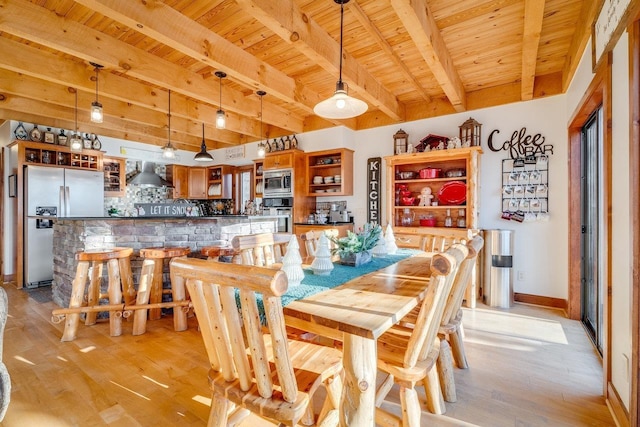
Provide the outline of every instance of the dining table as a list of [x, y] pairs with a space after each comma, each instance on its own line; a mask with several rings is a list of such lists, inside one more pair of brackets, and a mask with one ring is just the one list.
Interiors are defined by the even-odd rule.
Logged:
[[[377, 339], [421, 302], [425, 296], [430, 280], [430, 265], [432, 253], [413, 251], [380, 269], [357, 275], [341, 284], [301, 298], [292, 300], [283, 305], [286, 325], [338, 340], [343, 341], [343, 363], [345, 372], [339, 414], [340, 426], [375, 426], [375, 402], [377, 363]], [[319, 277], [312, 278], [312, 273], [306, 270], [305, 274], [309, 280], [323, 280]]]

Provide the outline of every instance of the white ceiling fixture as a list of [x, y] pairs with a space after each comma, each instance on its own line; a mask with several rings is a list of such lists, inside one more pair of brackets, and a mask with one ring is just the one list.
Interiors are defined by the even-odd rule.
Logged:
[[368, 107], [367, 103], [361, 100], [352, 97], [348, 95], [348, 85], [342, 81], [343, 34], [344, 6], [350, 0], [334, 0], [336, 3], [341, 5], [340, 32], [340, 53], [339, 78], [336, 84], [336, 89], [332, 97], [320, 102], [314, 107], [314, 111], [318, 116], [329, 119], [346, 119], [358, 116], [367, 111]]
[[91, 107], [90, 114], [90, 118], [91, 122], [98, 123], [103, 123], [103, 109], [102, 104], [98, 100], [99, 71], [103, 66], [96, 63], [90, 62], [91, 65], [94, 66], [95, 74], [95, 88], [96, 86], [95, 95], [95, 101], [92, 102]]

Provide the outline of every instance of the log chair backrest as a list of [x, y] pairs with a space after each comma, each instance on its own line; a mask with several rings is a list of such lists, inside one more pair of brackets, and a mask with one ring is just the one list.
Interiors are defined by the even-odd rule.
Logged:
[[477, 235], [466, 244], [468, 254], [459, 267], [453, 283], [451, 291], [446, 303], [444, 313], [442, 319], [442, 325], [446, 325], [457, 315], [461, 308], [467, 286], [471, 280], [473, 268], [476, 263], [477, 257], [484, 244], [484, 240], [481, 235]]
[[[315, 256], [319, 239], [321, 234], [324, 233], [328, 237], [338, 238], [339, 230], [334, 228], [330, 228], [321, 231], [311, 230], [307, 232], [300, 235], [301, 239], [304, 243], [306, 250], [308, 256]], [[333, 249], [336, 245], [329, 239], [329, 248]]]
[[274, 249], [274, 237], [273, 233], [262, 233], [258, 234], [244, 235], [235, 236], [232, 240], [232, 245], [235, 250], [240, 253], [240, 264], [268, 267], [276, 262], [276, 257]]
[[280, 232], [273, 234], [274, 246], [273, 245], [274, 251], [274, 256], [275, 262], [282, 262], [283, 257], [286, 253], [287, 247], [291, 239], [292, 235], [291, 233]]
[[414, 367], [418, 361], [426, 359], [433, 347], [442, 318], [444, 307], [456, 274], [460, 264], [467, 255], [466, 245], [454, 245], [443, 253], [437, 253], [432, 258], [430, 268], [431, 273], [430, 280], [426, 295], [422, 302], [403, 360], [404, 367]]
[[[221, 372], [227, 382], [238, 381], [241, 389], [246, 392], [255, 383], [261, 396], [270, 399], [274, 392], [274, 382], [275, 374], [284, 400], [294, 402], [298, 394], [297, 384], [290, 358], [280, 295], [285, 293], [288, 285], [286, 275], [283, 271], [255, 266], [224, 263], [215, 263], [195, 258], [183, 259], [175, 258], [171, 263], [171, 281], [185, 281], [192, 301], [211, 366], [216, 371]], [[274, 365], [270, 365], [257, 303], [256, 293], [262, 294], [265, 315], [267, 320]], [[241, 314], [236, 300], [236, 289], [239, 290]], [[247, 344], [242, 337], [246, 336]]]

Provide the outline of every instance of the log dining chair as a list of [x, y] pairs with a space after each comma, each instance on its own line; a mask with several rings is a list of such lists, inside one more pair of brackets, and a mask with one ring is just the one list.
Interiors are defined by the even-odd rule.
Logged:
[[[471, 280], [472, 272], [478, 256], [484, 245], [484, 239], [478, 234], [466, 244], [468, 253], [460, 265], [447, 300], [438, 333], [440, 340], [440, 352], [437, 366], [444, 400], [448, 402], [457, 402], [457, 397], [453, 373], [453, 361], [461, 369], [468, 369], [468, 364], [463, 342], [462, 307], [465, 292]], [[402, 319], [400, 323], [411, 328], [416, 323], [418, 311], [414, 310]]]
[[[208, 426], [226, 426], [237, 422], [250, 412], [291, 427], [299, 422], [305, 425], [337, 425], [341, 389], [342, 353], [336, 349], [300, 341], [287, 340], [281, 298], [288, 286], [286, 274], [279, 270], [247, 265], [210, 262], [206, 260], [176, 258], [171, 263], [171, 280], [185, 282], [190, 293], [211, 368], [208, 375], [212, 396], [212, 402]], [[314, 415], [311, 402], [314, 394], [322, 385], [326, 386], [327, 396], [317, 419]], [[260, 299], [264, 309], [262, 317], [258, 308]], [[268, 333], [262, 325], [266, 320]]]
[[[320, 231], [311, 230], [301, 234], [300, 238], [303, 242], [306, 250], [307, 256], [314, 257], [317, 249], [317, 245], [321, 234], [324, 233], [328, 237], [338, 238], [339, 230], [335, 228], [331, 228]], [[329, 247], [332, 249], [336, 246], [330, 239]]]
[[234, 237], [231, 242], [234, 249], [238, 254], [239, 258], [239, 264], [251, 265], [268, 267], [277, 262], [274, 247], [274, 237], [273, 233], [258, 233], [260, 234], [239, 235]]
[[[427, 401], [427, 409], [434, 414], [442, 414], [446, 411], [438, 377], [436, 363], [439, 353], [439, 340], [437, 336], [447, 298], [460, 264], [467, 254], [466, 246], [462, 245], [454, 245], [445, 252], [436, 254], [432, 257], [430, 268], [431, 274], [425, 298], [419, 306], [419, 311], [413, 328], [397, 323], [379, 338], [377, 347], [378, 355], [377, 367], [380, 372], [387, 375], [376, 392], [376, 423], [382, 425], [420, 426], [421, 411], [417, 393], [415, 389], [416, 384], [423, 382]], [[402, 419], [383, 410], [381, 404], [392, 388], [394, 383], [398, 384], [402, 411]]]

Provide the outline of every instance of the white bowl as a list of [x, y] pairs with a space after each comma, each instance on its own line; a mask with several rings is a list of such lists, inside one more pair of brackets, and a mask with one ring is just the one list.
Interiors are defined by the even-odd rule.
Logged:
[[334, 178], [336, 181], [341, 180], [341, 175], [335, 175]]
[[324, 178], [324, 182], [325, 184], [332, 183], [333, 183], [333, 177], [328, 176], [330, 177], [326, 177]]
[[322, 189], [316, 189], [315, 192], [319, 193], [323, 193], [326, 191]]

